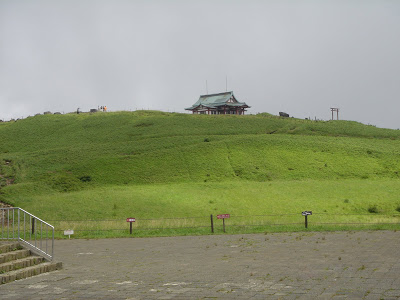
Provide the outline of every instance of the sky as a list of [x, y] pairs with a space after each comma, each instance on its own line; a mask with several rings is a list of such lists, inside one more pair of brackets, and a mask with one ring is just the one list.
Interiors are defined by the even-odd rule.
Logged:
[[183, 112], [198, 100], [200, 95], [232, 91], [237, 99], [251, 106], [247, 113], [267, 112], [276, 115], [281, 111], [297, 118], [331, 119], [331, 107], [339, 108], [339, 118], [387, 128], [400, 129], [400, 1], [394, 0], [345, 0], [304, 1], [284, 0], [177, 1], [93, 0], [0, 0], [0, 119], [22, 118], [46, 111], [68, 113], [80, 108], [83, 112], [106, 104], [108, 111], [148, 109], [175, 112]]

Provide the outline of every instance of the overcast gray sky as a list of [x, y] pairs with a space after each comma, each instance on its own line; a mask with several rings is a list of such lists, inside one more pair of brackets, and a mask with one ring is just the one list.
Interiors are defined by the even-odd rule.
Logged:
[[72, 112], [79, 107], [84, 111], [106, 104], [111, 111], [122, 110], [151, 109], [182, 112], [196, 101], [201, 94], [206, 94], [206, 79], [209, 93], [225, 92], [228, 78], [228, 90], [233, 90], [237, 99], [251, 106], [250, 113], [267, 112], [274, 114], [283, 111], [298, 118], [315, 117], [326, 120], [331, 118], [330, 106], [340, 108], [339, 118], [390, 128], [400, 128], [400, 1], [393, 0], [327, 1], [221, 1], [126, 1], [120, 0], [106, 1], [96, 0], [90, 1], [0, 0], [0, 119], [20, 118], [46, 111]]

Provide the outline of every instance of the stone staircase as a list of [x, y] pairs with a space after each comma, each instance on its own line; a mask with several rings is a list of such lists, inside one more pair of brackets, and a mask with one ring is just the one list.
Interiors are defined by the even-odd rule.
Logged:
[[0, 242], [0, 284], [7, 283], [16, 280], [25, 278], [60, 269], [62, 268], [62, 262], [52, 262], [46, 261], [43, 257], [35, 255], [29, 250], [24, 248], [17, 242]]

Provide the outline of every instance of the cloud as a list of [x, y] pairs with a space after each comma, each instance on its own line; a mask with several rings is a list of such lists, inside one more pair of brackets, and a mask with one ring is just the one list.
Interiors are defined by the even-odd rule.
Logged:
[[275, 114], [282, 110], [300, 118], [311, 117], [330, 119], [330, 107], [341, 107], [340, 114], [344, 118], [391, 128], [400, 128], [395, 112], [399, 107], [400, 88], [397, 82], [399, 66], [400, 3], [388, 1], [371, 2], [359, 1], [346, 2], [328, 1], [133, 1], [4, 1], [0, 2], [0, 105], [7, 108], [0, 111], [0, 119], [30, 115], [47, 110], [60, 111], [88, 110], [104, 104], [112, 110], [156, 109], [182, 111], [196, 101], [200, 94], [206, 94], [206, 80], [209, 93], [225, 92], [228, 77], [228, 90], [233, 90], [238, 99], [249, 103], [252, 112], [269, 112]]

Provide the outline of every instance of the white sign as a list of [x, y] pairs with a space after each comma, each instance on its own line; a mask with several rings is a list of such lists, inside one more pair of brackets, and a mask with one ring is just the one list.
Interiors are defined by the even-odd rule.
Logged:
[[74, 230], [64, 230], [64, 235], [69, 235], [67, 236], [71, 237], [69, 236], [74, 234]]
[[302, 214], [304, 216], [312, 215], [312, 211], [303, 211]]

